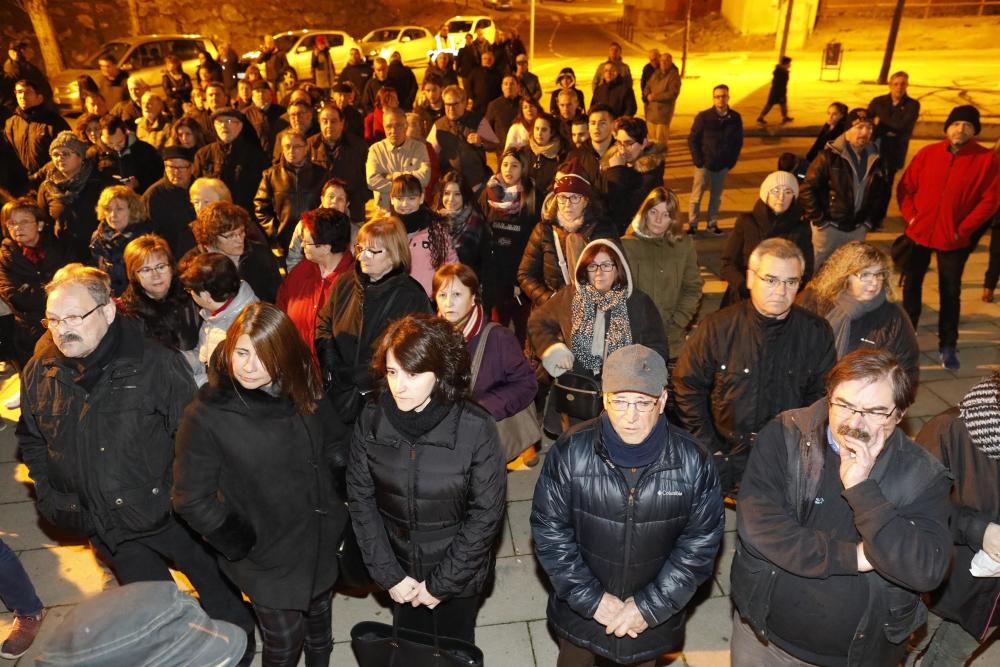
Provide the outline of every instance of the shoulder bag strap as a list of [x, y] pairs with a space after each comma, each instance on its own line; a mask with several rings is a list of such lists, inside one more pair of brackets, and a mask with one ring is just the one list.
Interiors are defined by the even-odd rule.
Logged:
[[492, 321], [485, 324], [481, 332], [480, 339], [477, 345], [471, 364], [470, 392], [475, 386], [481, 365], [482, 360], [485, 350], [487, 339], [491, 330], [498, 325]]

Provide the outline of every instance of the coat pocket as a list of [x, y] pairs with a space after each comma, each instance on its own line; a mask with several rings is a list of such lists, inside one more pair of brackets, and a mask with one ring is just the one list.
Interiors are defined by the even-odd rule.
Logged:
[[918, 596], [908, 591], [895, 587], [891, 587], [886, 594], [888, 615], [883, 625], [884, 634], [891, 643], [898, 645], [907, 639], [917, 628], [925, 623], [927, 619], [927, 608]]
[[148, 483], [142, 486], [110, 493], [109, 500], [113, 518], [120, 527], [135, 532], [149, 532], [158, 530], [167, 524], [170, 514], [170, 489], [158, 481]]
[[76, 537], [88, 537], [94, 533], [94, 526], [89, 514], [82, 510], [78, 495], [74, 493], [65, 493], [49, 489], [43, 498], [39, 498], [38, 508], [40, 513], [52, 524]]

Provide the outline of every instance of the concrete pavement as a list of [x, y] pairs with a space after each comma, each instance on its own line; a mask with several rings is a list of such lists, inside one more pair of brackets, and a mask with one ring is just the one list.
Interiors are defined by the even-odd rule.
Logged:
[[[554, 666], [557, 648], [545, 624], [546, 579], [535, 561], [528, 522], [532, 494], [539, 468], [509, 475], [507, 519], [497, 553], [496, 583], [478, 618], [477, 640], [492, 667]], [[47, 607], [41, 637], [30, 653], [15, 664], [27, 667], [56, 625], [75, 604], [115, 583], [86, 546], [61, 543], [37, 518], [24, 465], [18, 464], [13, 430], [17, 412], [3, 411], [8, 428], [0, 433], [0, 534], [20, 555]], [[912, 433], [934, 415], [957, 402], [977, 379], [1000, 367], [1000, 304], [985, 304], [978, 299], [986, 263], [985, 245], [981, 245], [969, 261], [963, 283], [963, 311], [960, 342], [962, 369], [954, 373], [940, 368], [936, 358], [937, 285], [935, 269], [930, 270], [925, 286], [925, 313], [918, 331], [923, 358], [922, 380], [916, 403], [909, 412], [906, 426]], [[729, 510], [725, 537], [714, 577], [703, 586], [688, 623], [687, 640], [683, 655], [675, 656], [675, 664], [708, 667], [727, 665], [730, 613], [728, 573], [733, 551], [735, 515]], [[762, 137], [748, 139], [740, 162], [731, 174], [723, 200], [722, 229], [731, 228], [736, 214], [752, 207], [762, 178], [773, 169], [778, 155], [785, 150], [804, 153], [810, 140]], [[375, 598], [349, 598], [338, 595], [334, 604], [335, 665], [355, 665], [349, 646], [349, 630], [357, 621], [390, 618], [386, 608]], [[717, 273], [723, 239], [699, 237], [697, 242], [702, 269], [707, 281], [702, 313], [714, 312], [725, 288]], [[686, 210], [691, 165], [682, 140], [671, 141], [667, 183], [679, 194]], [[886, 231], [870, 235], [872, 240], [886, 248], [902, 227], [893, 204]], [[975, 661], [975, 665], [1000, 665], [1000, 649], [993, 647]], [[8, 378], [0, 390], [0, 401], [14, 392], [17, 378]], [[12, 617], [0, 613], [0, 636], [6, 636]], [[915, 141], [911, 154], [926, 142]]]

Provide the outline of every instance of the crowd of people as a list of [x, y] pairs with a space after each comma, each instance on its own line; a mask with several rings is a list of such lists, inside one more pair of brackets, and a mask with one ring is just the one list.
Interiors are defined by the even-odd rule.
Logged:
[[[489, 41], [470, 35], [456, 57], [439, 52], [420, 83], [397, 55], [367, 60], [356, 49], [338, 72], [324, 43], [313, 54], [314, 82], [300, 83], [270, 38], [242, 78], [204, 54], [194, 79], [169, 58], [160, 95], [104, 58], [97, 78], [81, 83], [83, 113], [72, 130], [51, 104], [51, 88], [18, 42], [11, 46], [2, 90], [0, 324], [3, 357], [20, 373], [18, 443], [35, 485], [38, 513], [65, 535], [88, 540], [124, 588], [170, 578], [168, 564], [189, 577], [208, 615], [242, 641], [230, 647], [232, 663], [250, 664], [259, 626], [265, 667], [329, 664], [333, 591], [347, 571], [345, 543], [356, 542], [372, 588], [387, 591], [399, 626], [474, 642], [477, 611], [488, 589], [503, 517], [507, 475], [537, 465], [542, 430], [554, 439], [536, 488], [530, 520], [538, 559], [553, 585], [547, 613], [560, 645], [559, 666], [646, 665], [682, 646], [686, 606], [713, 569], [728, 503], [738, 509], [739, 537], [733, 573], [733, 664], [896, 665], [927, 616], [921, 593], [946, 621], [925, 657], [969, 657], [996, 624], [997, 580], [947, 567], [952, 560], [1000, 570], [999, 375], [986, 380], [913, 442], [899, 427], [919, 383], [917, 326], [930, 256], [937, 255], [940, 289], [939, 345], [942, 366], [957, 370], [961, 278], [967, 258], [996, 218], [1000, 188], [999, 154], [975, 141], [982, 125], [975, 106], [956, 106], [944, 124], [944, 139], [922, 148], [902, 170], [920, 105], [906, 94], [907, 74], [894, 74], [889, 93], [855, 109], [835, 102], [809, 156], [783, 154], [731, 231], [719, 227], [721, 194], [743, 148], [743, 121], [721, 84], [686, 139], [694, 166], [687, 218], [664, 180], [668, 137], [682, 81], [669, 53], [652, 52], [636, 83], [615, 42], [585, 93], [571, 68], [561, 69], [548, 103], [516, 35]], [[0, 655], [21, 656], [39, 631], [42, 604], [13, 553], [0, 541], [0, 594], [17, 619]], [[694, 240], [708, 190], [707, 232], [726, 237], [721, 273], [728, 287], [720, 311], [699, 315], [703, 286]], [[898, 171], [896, 194], [907, 227], [889, 254], [865, 240], [884, 220]], [[983, 300], [992, 300], [1000, 265], [996, 230]], [[901, 274], [902, 302], [894, 300], [893, 268]], [[789, 60], [775, 70], [787, 85]]]

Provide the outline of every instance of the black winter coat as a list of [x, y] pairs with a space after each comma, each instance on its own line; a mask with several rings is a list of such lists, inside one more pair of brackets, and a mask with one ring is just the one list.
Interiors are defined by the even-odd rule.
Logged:
[[[660, 457], [643, 471], [633, 489], [611, 461], [602, 434], [602, 417], [571, 428], [550, 450], [535, 489], [530, 521], [538, 559], [554, 587], [548, 601], [547, 616], [557, 636], [619, 664], [633, 664], [682, 647], [687, 604], [701, 583], [710, 577], [725, 523], [718, 477], [710, 458], [689, 434], [670, 424]], [[625, 600], [632, 596], [649, 628], [635, 638], [611, 636], [592, 618], [605, 591]]]
[[254, 208], [253, 200], [264, 170], [271, 165], [271, 161], [263, 151], [257, 139], [251, 136], [253, 132], [243, 132], [230, 144], [217, 141], [200, 148], [195, 156], [194, 169], [195, 177], [212, 177], [221, 179], [231, 191], [234, 203], [242, 207], [252, 215]]
[[894, 171], [902, 168], [905, 163], [909, 143], [920, 113], [920, 102], [905, 94], [898, 105], [894, 105], [890, 93], [872, 98], [868, 108], [869, 115], [878, 118], [878, 123], [875, 127], [874, 138], [879, 141], [880, 151], [887, 169]]
[[183, 410], [196, 390], [189, 366], [180, 355], [143, 336], [141, 323], [122, 317], [111, 325], [118, 330], [117, 350], [90, 393], [75, 381], [79, 375], [53, 343], [50, 331], [43, 335], [22, 374], [21, 416], [16, 433], [20, 449], [34, 481], [39, 513], [53, 524], [78, 536], [97, 536], [114, 551], [121, 542], [161, 531], [169, 521], [175, 432]]
[[869, 157], [863, 184], [865, 190], [860, 208], [856, 210], [855, 203], [854, 168], [849, 158], [845, 157], [845, 141], [843, 135], [837, 139], [828, 143], [810, 165], [801, 187], [799, 200], [807, 221], [818, 226], [829, 222], [839, 230], [849, 232], [864, 224], [874, 226], [885, 218], [892, 190], [883, 161], [878, 154]]
[[59, 132], [71, 130], [69, 126], [60, 115], [43, 104], [24, 110], [19, 107], [11, 117], [6, 120], [4, 133], [8, 141], [15, 150], [22, 165], [29, 176], [34, 174], [50, 161], [49, 146]]
[[[504, 74], [500, 69], [495, 66], [487, 68], [480, 66], [474, 69], [469, 76], [469, 88], [468, 93], [472, 103], [472, 109], [480, 115], [485, 114], [489, 103], [502, 96], [502, 81]], [[502, 142], [506, 137], [500, 137]]]
[[175, 186], [162, 177], [143, 193], [143, 200], [147, 207], [150, 222], [155, 233], [165, 239], [176, 257], [182, 256], [190, 247], [184, 247], [183, 238], [187, 243], [190, 236], [188, 225], [197, 217], [194, 208], [190, 202], [188, 189]]
[[612, 111], [612, 115], [616, 118], [623, 116], [634, 116], [637, 111], [637, 106], [631, 80], [620, 76], [609, 83], [603, 81], [594, 90], [590, 105], [601, 104], [607, 105]]
[[951, 568], [943, 583], [930, 596], [930, 606], [934, 614], [960, 624], [967, 632], [982, 642], [999, 623], [998, 606], [1000, 602], [1000, 577], [974, 577], [969, 570], [973, 557], [982, 548], [985, 531], [990, 523], [1000, 523], [1000, 461], [986, 456], [973, 442], [963, 419], [956, 406], [935, 417], [923, 427], [915, 440], [945, 466], [955, 479], [951, 492], [951, 516], [950, 523], [953, 543]]
[[185, 410], [177, 435], [177, 459], [174, 466], [173, 505], [178, 514], [218, 552], [221, 570], [258, 606], [306, 611], [313, 597], [331, 588], [337, 579], [337, 561], [334, 554], [347, 521], [346, 499], [334, 488], [335, 469], [346, 467], [346, 451], [335, 431], [338, 424], [327, 402], [320, 399], [316, 413], [300, 416], [290, 398], [272, 396], [261, 390], [247, 391], [233, 378], [216, 371]]
[[118, 302], [121, 313], [139, 320], [143, 323], [146, 335], [166, 346], [181, 352], [191, 351], [197, 347], [200, 329], [203, 321], [199, 313], [199, 308], [183, 288], [176, 274], [166, 296], [160, 300], [155, 300], [148, 296], [138, 282], [130, 282]]
[[[245, 245], [244, 254], [239, 258], [238, 269], [240, 278], [248, 283], [257, 297], [262, 301], [272, 303], [276, 302], [278, 290], [282, 282], [278, 261], [268, 247], [261, 243], [250, 240], [249, 233]], [[196, 246], [185, 254], [179, 264], [183, 264], [185, 260], [210, 251], [200, 246]]]
[[812, 278], [814, 259], [810, 225], [802, 219], [802, 209], [796, 199], [784, 214], [777, 215], [761, 200], [757, 199], [751, 212], [738, 214], [732, 233], [728, 236], [721, 258], [720, 276], [728, 283], [720, 308], [749, 298], [749, 292], [746, 286], [746, 275], [750, 254], [764, 240], [775, 237], [784, 238], [793, 242], [802, 252], [805, 259], [805, 269], [802, 280], [804, 285]]
[[130, 138], [131, 142], [122, 152], [113, 151], [102, 144], [97, 145], [90, 149], [90, 154], [99, 170], [109, 179], [117, 183], [124, 178], [135, 177], [138, 184], [137, 193], [141, 195], [154, 183], [163, 177], [164, 171], [163, 161], [158, 152], [152, 145], [140, 140]]
[[328, 145], [323, 139], [322, 135], [315, 135], [309, 139], [310, 154], [313, 163], [325, 168], [328, 172], [329, 177], [337, 177], [347, 182], [347, 193], [350, 204], [350, 214], [352, 221], [359, 223], [364, 221], [365, 203], [372, 198], [372, 193], [367, 186], [365, 168], [359, 168], [367, 163], [368, 147], [366, 141], [346, 131], [335, 146]]
[[846, 130], [846, 118], [841, 118], [832, 128], [829, 123], [825, 123], [816, 138], [812, 146], [806, 155], [806, 159], [807, 163], [811, 163], [819, 153], [826, 145], [826, 144], [840, 136]]
[[38, 191], [38, 205], [47, 216], [57, 240], [61, 244], [68, 261], [90, 262], [89, 246], [92, 236], [98, 225], [96, 207], [103, 189], [116, 183], [103, 175], [89, 163], [85, 163], [84, 168], [91, 170], [86, 180], [71, 187], [67, 188], [65, 183], [57, 183], [50, 177], [43, 181]]
[[623, 235], [649, 193], [655, 188], [664, 186], [666, 146], [657, 144], [649, 144], [633, 165], [610, 166], [610, 149], [601, 160], [601, 172], [603, 176], [600, 187], [604, 188], [604, 198], [610, 218], [618, 235]]
[[44, 287], [67, 261], [58, 244], [44, 233], [38, 245], [44, 252], [44, 256], [37, 265], [25, 258], [21, 245], [9, 238], [4, 238], [0, 250], [0, 298], [11, 308], [16, 324], [13, 335], [12, 350], [15, 360], [23, 367], [31, 356], [38, 340], [45, 331], [39, 322], [45, 315], [47, 298]]
[[531, 234], [536, 225], [541, 201], [537, 190], [532, 187], [523, 197], [521, 210], [516, 214], [508, 215], [489, 207], [486, 189], [484, 188], [480, 196], [480, 206], [491, 232], [490, 237], [489, 257], [487, 264], [490, 270], [480, 274], [483, 287], [484, 302], [488, 310], [505, 297], [512, 295], [517, 282], [518, 269]]
[[697, 113], [688, 138], [688, 145], [695, 167], [716, 171], [733, 168], [738, 160], [743, 144], [743, 125], [741, 115], [731, 108], [721, 117], [714, 107]]
[[481, 406], [464, 401], [453, 404], [445, 418], [413, 443], [396, 431], [377, 403], [369, 403], [362, 412], [352, 438], [347, 480], [352, 521], [366, 565], [374, 581], [387, 590], [408, 576], [425, 583], [430, 594], [439, 599], [476, 596], [482, 592], [494, 565], [494, 543], [503, 523], [506, 489], [506, 468], [500, 440], [493, 417]]
[[314, 164], [307, 158], [305, 163], [297, 169], [289, 165], [282, 156], [278, 163], [264, 171], [254, 200], [256, 220], [266, 232], [272, 245], [276, 245], [287, 253], [293, 232], [303, 213], [319, 207], [321, 190], [328, 177], [326, 170], [321, 166]]
[[787, 102], [787, 93], [789, 78], [789, 71], [783, 66], [779, 64], [775, 68], [772, 75], [772, 80], [767, 102], [767, 104], [780, 104]]

